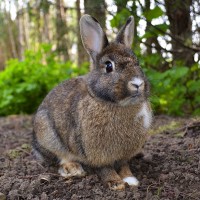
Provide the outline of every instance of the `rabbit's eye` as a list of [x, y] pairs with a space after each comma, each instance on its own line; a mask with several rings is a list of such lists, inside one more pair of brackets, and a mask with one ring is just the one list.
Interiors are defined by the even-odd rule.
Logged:
[[106, 72], [109, 73], [113, 71], [113, 66], [111, 62], [110, 61], [106, 61], [105, 63], [106, 67]]

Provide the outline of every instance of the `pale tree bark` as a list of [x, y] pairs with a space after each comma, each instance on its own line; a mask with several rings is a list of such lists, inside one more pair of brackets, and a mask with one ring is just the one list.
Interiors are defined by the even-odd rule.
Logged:
[[25, 12], [24, 11], [22, 16], [23, 26], [23, 30], [24, 44], [25, 49], [29, 49], [30, 45], [29, 44], [29, 37], [30, 39], [29, 30], [29, 23], [28, 14]]
[[[12, 56], [13, 58], [17, 58], [18, 56], [16, 46], [16, 44], [13, 33], [12, 26], [10, 13], [9, 12], [8, 14], [6, 10], [3, 11], [7, 14], [5, 15], [6, 19], [6, 25], [8, 33], [9, 40], [11, 45]], [[9, 2], [9, 8], [10, 6], [10, 0]]]
[[65, 61], [69, 60], [69, 56], [67, 42], [66, 35], [67, 31], [66, 16], [64, 8], [64, 1], [62, 0], [57, 0], [56, 3], [56, 24], [57, 42], [57, 50], [61, 58]]
[[42, 33], [43, 38], [43, 42], [48, 43], [50, 42], [49, 26], [49, 16], [50, 2], [48, 0], [44, 0], [40, 2], [40, 9], [42, 9], [43, 25], [42, 30], [43, 28], [43, 35]]
[[43, 13], [44, 27], [43, 26], [44, 34], [44, 40], [47, 44], [48, 43], [50, 42], [49, 27], [49, 14], [47, 13]]
[[36, 34], [38, 34], [36, 36], [39, 43], [42, 43], [43, 42], [42, 37], [42, 32], [41, 28], [42, 30], [41, 23], [41, 17], [40, 6], [37, 6], [36, 9], [36, 26], [37, 30]]
[[5, 66], [5, 62], [8, 56], [7, 55], [7, 51], [5, 51], [6, 47], [5, 48], [5, 43], [4, 43], [0, 41], [0, 71], [4, 69]]
[[17, 49], [16, 50], [16, 45], [13, 34], [11, 23], [8, 23], [7, 27], [8, 31], [8, 34], [11, 46], [12, 56], [14, 58], [18, 58]]
[[78, 67], [79, 67], [85, 62], [89, 62], [89, 57], [87, 53], [86, 52], [86, 51], [83, 46], [80, 34], [79, 22], [81, 17], [80, 2], [80, 0], [77, 0], [76, 2], [77, 18], [77, 36], [78, 34], [77, 41], [77, 53]]
[[17, 15], [17, 19], [18, 35], [18, 57], [21, 61], [23, 59], [24, 53], [24, 45], [23, 30], [23, 21], [22, 17], [23, 13], [23, 9], [19, 6], [18, 1], [16, 1]]

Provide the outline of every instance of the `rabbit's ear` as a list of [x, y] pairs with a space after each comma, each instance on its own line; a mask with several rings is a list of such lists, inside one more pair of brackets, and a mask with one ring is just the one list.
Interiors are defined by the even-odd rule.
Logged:
[[94, 18], [89, 15], [83, 15], [80, 20], [80, 31], [83, 44], [85, 48], [94, 61], [95, 61], [96, 57], [96, 55], [102, 51], [102, 49], [108, 45], [108, 40], [105, 34], [98, 21]]
[[126, 47], [131, 48], [134, 36], [134, 17], [132, 16], [130, 16], [127, 21], [125, 25], [122, 27], [117, 35], [116, 40], [116, 42], [120, 43], [125, 45]]

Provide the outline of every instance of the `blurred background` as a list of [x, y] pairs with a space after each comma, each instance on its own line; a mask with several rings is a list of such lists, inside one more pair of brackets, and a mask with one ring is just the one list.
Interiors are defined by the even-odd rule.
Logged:
[[87, 73], [89, 70], [89, 58], [82, 46], [79, 31], [79, 19], [85, 13], [89, 14], [98, 19], [110, 39], [114, 38], [116, 33], [130, 15], [135, 16], [135, 34], [134, 43], [132, 47], [140, 62], [141, 66], [147, 75], [151, 84], [152, 95], [151, 100], [155, 114], [166, 114], [174, 116], [185, 116], [200, 115], [200, 0], [94, 0], [0, 0], [0, 116], [15, 114], [31, 114], [35, 112], [38, 106], [49, 91], [60, 82], [66, 79]]

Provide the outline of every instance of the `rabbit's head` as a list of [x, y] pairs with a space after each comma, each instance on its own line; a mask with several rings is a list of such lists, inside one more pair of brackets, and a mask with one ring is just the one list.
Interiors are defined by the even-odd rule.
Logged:
[[149, 84], [142, 70], [136, 57], [131, 49], [134, 33], [134, 19], [131, 15], [125, 24], [118, 33], [116, 38], [113, 42], [109, 43], [107, 38], [103, 30], [97, 20], [88, 15], [84, 15], [80, 21], [80, 30], [83, 43], [86, 50], [90, 56], [91, 60], [92, 68], [91, 72], [88, 75], [88, 87], [90, 92], [97, 97], [103, 100], [119, 104], [120, 105], [128, 105], [133, 104], [144, 101], [148, 98], [149, 94]]

